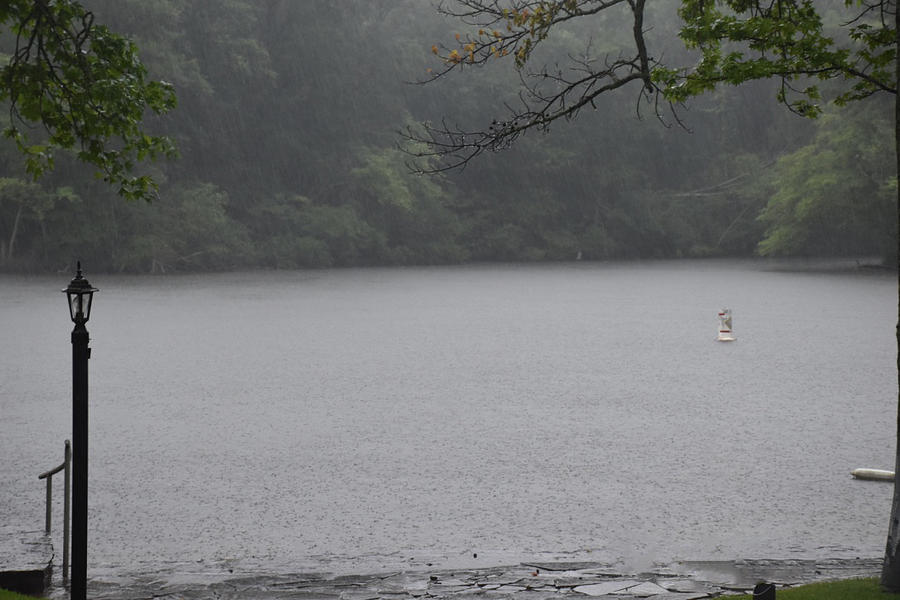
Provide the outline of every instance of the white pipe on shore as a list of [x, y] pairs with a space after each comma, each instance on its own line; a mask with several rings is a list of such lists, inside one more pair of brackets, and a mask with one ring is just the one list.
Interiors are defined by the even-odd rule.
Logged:
[[852, 471], [851, 474], [854, 478], [868, 480], [893, 482], [895, 478], [895, 473], [891, 471], [877, 469], [859, 468]]

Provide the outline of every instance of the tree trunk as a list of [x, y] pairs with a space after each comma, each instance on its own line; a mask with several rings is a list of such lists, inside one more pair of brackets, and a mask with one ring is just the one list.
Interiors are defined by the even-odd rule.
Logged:
[[[895, 449], [895, 481], [890, 520], [883, 566], [881, 577], [881, 587], [888, 592], [900, 592], [900, 487], [897, 482], [898, 475], [900, 470], [900, 390], [898, 390], [897, 435]], [[896, 64], [897, 88], [895, 96], [895, 145], [897, 153], [897, 172], [900, 177], [900, 11], [895, 11], [895, 45], [897, 49]], [[898, 352], [897, 359], [898, 373], [900, 373], [900, 316], [898, 316], [897, 330]], [[900, 188], [898, 188], [898, 224], [900, 224]], [[898, 254], [898, 283], [900, 283], [900, 254]], [[900, 315], [900, 297], [898, 297], [898, 315]], [[900, 252], [900, 235], [898, 235], [898, 252]]]
[[6, 259], [11, 261], [13, 259], [15, 242], [16, 240], [18, 228], [24, 204], [20, 203], [17, 210], [5, 255]]

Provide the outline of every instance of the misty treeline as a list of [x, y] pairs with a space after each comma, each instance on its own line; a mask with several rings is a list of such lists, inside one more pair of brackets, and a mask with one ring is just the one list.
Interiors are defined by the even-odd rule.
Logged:
[[[456, 263], [463, 262], [768, 255], [877, 255], [896, 261], [896, 184], [890, 100], [885, 96], [827, 112], [820, 120], [801, 119], [776, 103], [774, 82], [725, 88], [673, 113], [642, 104], [629, 92], [603, 97], [590, 114], [543, 134], [525, 136], [514, 148], [479, 159], [463, 170], [428, 176], [412, 175], [397, 132], [421, 121], [480, 124], [505, 115], [504, 103], [515, 103], [516, 71], [494, 67], [417, 86], [440, 66], [430, 46], [451, 40], [460, 28], [421, 0], [343, 0], [339, 2], [227, 0], [85, 0], [99, 21], [134, 39], [152, 76], [174, 84], [179, 107], [163, 117], [148, 118], [148, 130], [175, 138], [181, 157], [149, 166], [160, 186], [158, 199], [149, 204], [126, 201], [70, 156], [55, 156], [55, 170], [36, 183], [27, 178], [12, 144], [0, 143], [0, 267], [9, 270], [61, 270], [78, 257], [94, 271], [156, 272], [161, 271]], [[605, 50], [614, 55], [629, 33], [606, 12], [592, 21], [581, 18], [543, 45], [543, 62]], [[670, 57], [688, 56], [677, 38], [676, 1], [658, 0], [649, 24], [655, 49]], [[0, 50], [10, 52], [14, 39], [8, 32], [0, 37]]]

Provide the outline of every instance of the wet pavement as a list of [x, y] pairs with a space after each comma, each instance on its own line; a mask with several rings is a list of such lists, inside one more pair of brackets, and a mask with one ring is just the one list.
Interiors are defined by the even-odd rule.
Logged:
[[[571, 599], [630, 600], [636, 598], [652, 598], [656, 600], [694, 600], [750, 592], [755, 584], [762, 581], [774, 583], [780, 588], [827, 580], [878, 576], [881, 559], [836, 559], [832, 560], [760, 560], [681, 562], [642, 573], [624, 573], [604, 564], [580, 562], [525, 563], [514, 566], [459, 570], [428, 570], [362, 575], [331, 575], [319, 573], [305, 573], [270, 575], [217, 572], [196, 567], [187, 571], [182, 566], [159, 572], [127, 576], [112, 573], [93, 575], [88, 584], [89, 597], [95, 600], [149, 600], [153, 599], [216, 600], [272, 600], [281, 599], [314, 600], [405, 600], [441, 598], [498, 600], [509, 597], [518, 600]], [[69, 595], [57, 580], [47, 594], [51, 600], [65, 600]]]

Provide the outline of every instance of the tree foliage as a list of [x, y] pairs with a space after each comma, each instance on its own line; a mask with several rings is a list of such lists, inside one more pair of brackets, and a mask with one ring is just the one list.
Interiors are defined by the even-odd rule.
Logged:
[[[828, 32], [820, 12], [824, 5], [808, 0], [785, 0], [774, 2], [727, 0], [719, 3], [702, 0], [684, 0], [679, 13], [685, 23], [680, 35], [688, 47], [699, 50], [702, 58], [696, 65], [686, 69], [658, 69], [655, 78], [662, 84], [668, 100], [679, 101], [709, 91], [721, 83], [736, 85], [761, 78], [778, 77], [782, 83], [777, 97], [800, 115], [814, 116], [820, 115], [820, 88], [815, 82], [839, 78], [848, 83], [838, 88], [834, 98], [838, 104], [865, 98], [877, 92], [896, 93], [896, 4], [888, 0], [846, 1], [845, 20], [837, 30]], [[836, 35], [843, 35], [843, 41], [836, 40]]]
[[[167, 138], [145, 134], [141, 125], [146, 110], [162, 113], [174, 107], [175, 97], [171, 86], [163, 82], [148, 80], [146, 69], [137, 57], [137, 48], [131, 41], [94, 22], [94, 15], [75, 0], [12, 0], [0, 6], [0, 23], [9, 29], [4, 33], [15, 39], [11, 54], [0, 72], [0, 101], [8, 102], [10, 118], [3, 135], [13, 140], [24, 157], [27, 173], [36, 178], [52, 167], [57, 150], [74, 150], [78, 159], [96, 168], [103, 179], [117, 188], [119, 194], [127, 198], [149, 198], [155, 187], [153, 179], [145, 174], [135, 174], [137, 163], [161, 155], [172, 156], [175, 148]], [[31, 130], [34, 123], [43, 127], [37, 132]]]
[[871, 106], [858, 110], [829, 111], [823, 118], [818, 132], [813, 142], [778, 160], [774, 194], [758, 218], [768, 226], [759, 248], [763, 255], [872, 255], [891, 256], [897, 249], [897, 176], [891, 142], [881, 132], [890, 130], [891, 121], [880, 107]]

